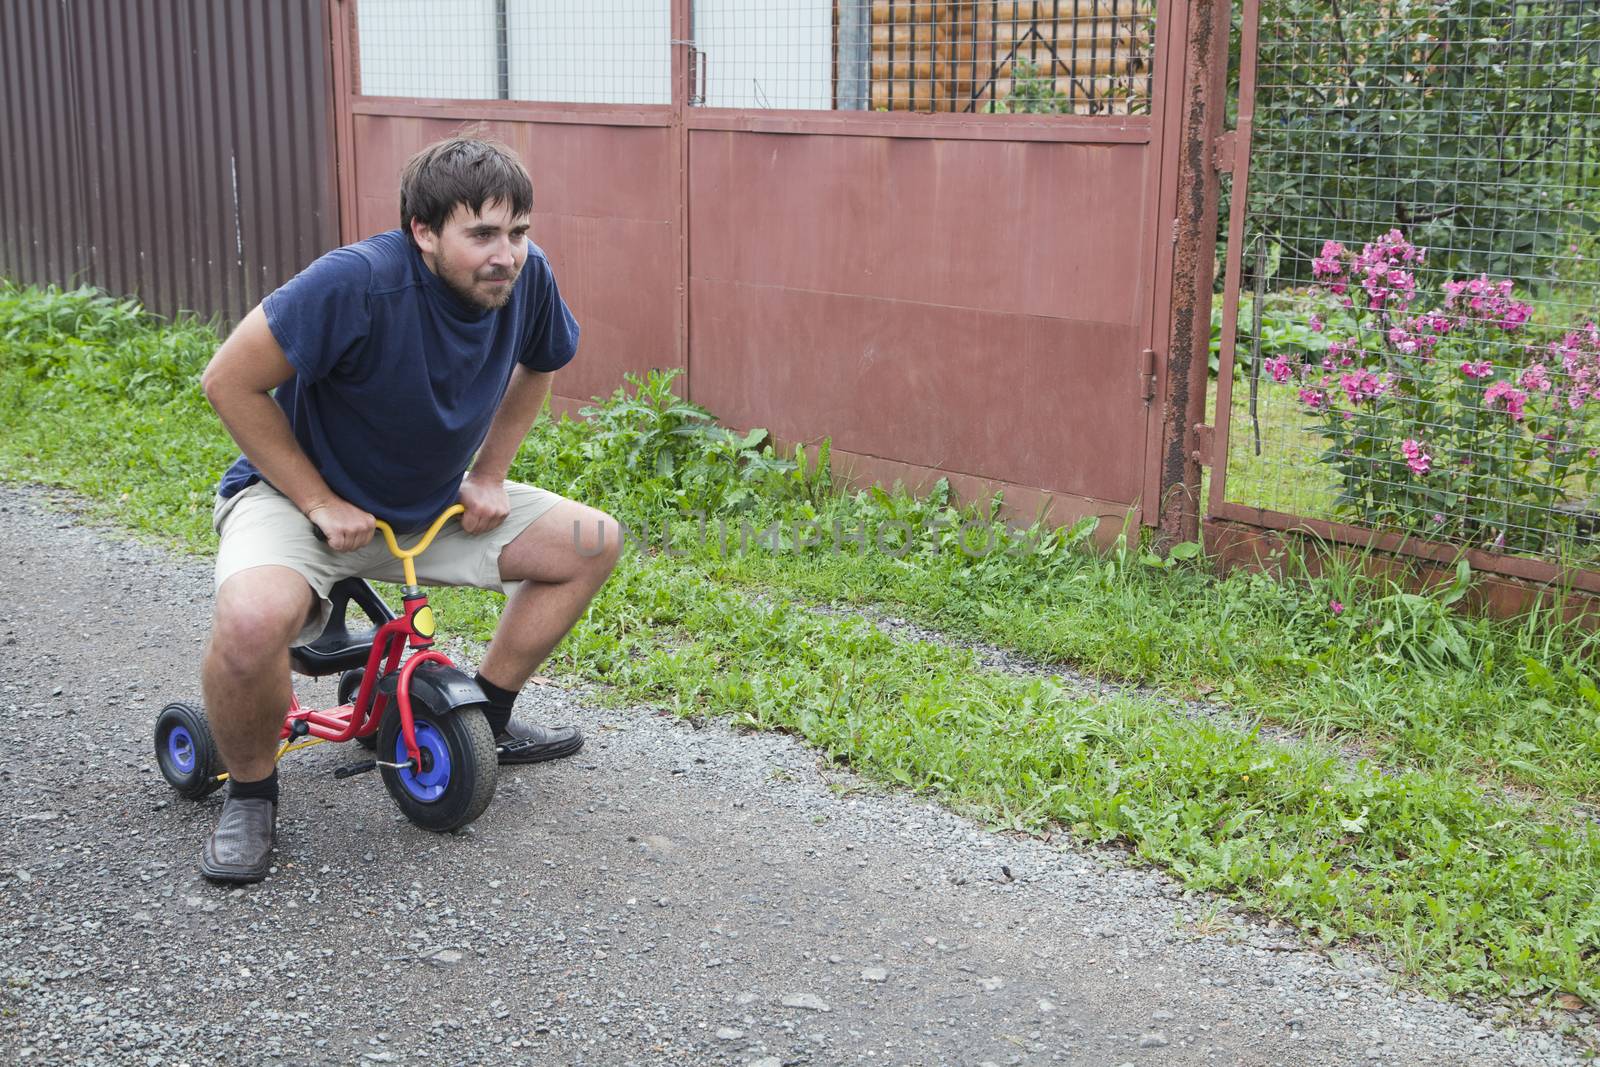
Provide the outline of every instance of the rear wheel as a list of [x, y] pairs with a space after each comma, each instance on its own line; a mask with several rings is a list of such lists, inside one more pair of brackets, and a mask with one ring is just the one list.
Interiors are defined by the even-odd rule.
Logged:
[[[492, 799], [496, 784], [498, 761], [493, 736], [480, 708], [470, 706], [440, 713], [428, 705], [422, 695], [413, 689], [411, 704], [422, 767], [380, 768], [386, 788], [409, 820], [423, 828], [438, 832], [458, 830], [481, 815]], [[397, 706], [385, 712], [376, 737], [380, 759], [400, 763], [408, 761]]]
[[154, 735], [156, 757], [163, 776], [176, 792], [189, 799], [200, 799], [219, 788], [223, 783], [218, 777], [222, 770], [220, 757], [204, 711], [193, 704], [174, 702], [163, 708], [156, 721]]

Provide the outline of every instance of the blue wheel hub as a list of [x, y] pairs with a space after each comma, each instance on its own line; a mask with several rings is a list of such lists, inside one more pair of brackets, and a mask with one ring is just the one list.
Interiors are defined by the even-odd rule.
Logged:
[[174, 766], [180, 773], [187, 774], [193, 771], [196, 765], [196, 753], [193, 738], [187, 728], [181, 725], [175, 725], [169, 732], [167, 738], [167, 752]]
[[[399, 780], [407, 793], [417, 800], [427, 803], [435, 802], [443, 796], [449, 785], [452, 768], [449, 749], [444, 737], [432, 724], [417, 719], [414, 723], [414, 733], [421, 760], [421, 769], [404, 768], [398, 771]], [[403, 733], [396, 736], [394, 761], [401, 764], [408, 759]]]

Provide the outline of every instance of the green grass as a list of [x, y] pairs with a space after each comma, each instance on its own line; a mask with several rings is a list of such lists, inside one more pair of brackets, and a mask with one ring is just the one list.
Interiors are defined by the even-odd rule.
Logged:
[[[921, 533], [904, 556], [791, 544], [734, 553], [701, 536], [687, 513], [697, 509], [765, 529], [776, 519], [881, 530], [982, 521], [985, 509], [893, 493], [838, 494], [829, 482], [825, 456], [775, 457], [758, 436], [724, 433], [654, 378], [598, 407], [588, 423], [542, 422], [525, 446], [514, 473], [608, 509], [637, 527], [676, 514], [676, 555], [629, 553], [552, 666], [602, 682], [610, 699], [647, 700], [687, 715], [720, 714], [751, 728], [790, 730], [869, 777], [929, 794], [994, 826], [1033, 832], [1060, 826], [1086, 840], [1117, 841], [1196, 888], [1215, 890], [1297, 923], [1313, 938], [1368, 943], [1432, 989], [1481, 993], [1565, 991], [1600, 1000], [1600, 836], [1571, 806], [1596, 797], [1600, 754], [1600, 692], [1590, 674], [1591, 638], [1544, 615], [1502, 624], [1453, 614], [1447, 591], [1415, 598], [1348, 571], [1288, 583], [1241, 573], [1218, 580], [1198, 566], [1154, 558], [1132, 539], [1108, 554], [1087, 551], [1084, 529], [1034, 532], [1028, 550], [966, 557], [949, 530]], [[0, 474], [73, 486], [126, 526], [208, 551], [211, 485], [234, 451], [194, 385], [215, 334], [194, 322], [163, 326], [102, 298], [0, 289]], [[940, 628], [1178, 696], [1208, 693], [1305, 736], [1282, 745], [1231, 718], [1190, 720], [1151, 696], [1095, 698], [1053, 681], [986, 672], [968, 652], [888, 636], [851, 617], [827, 618], [797, 605], [809, 602], [881, 606]], [[449, 631], [483, 637], [493, 628], [495, 597], [450, 589], [435, 604]], [[1514, 800], [1484, 783], [1513, 787]]]
[[[1318, 460], [1327, 445], [1317, 431], [1322, 422], [1294, 406], [1284, 386], [1273, 384], [1269, 378], [1258, 386], [1256, 418], [1251, 418], [1248, 381], [1235, 382], [1232, 392], [1228, 455], [1227, 500], [1255, 507], [1323, 519], [1336, 518], [1335, 501], [1338, 492], [1333, 473]], [[1214, 426], [1217, 407], [1217, 380], [1210, 380], [1208, 390], [1207, 410], [1209, 423]]]

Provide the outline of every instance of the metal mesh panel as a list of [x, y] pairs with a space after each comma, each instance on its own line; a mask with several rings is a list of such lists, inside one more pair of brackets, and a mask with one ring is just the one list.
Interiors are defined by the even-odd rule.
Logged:
[[697, 80], [692, 102], [723, 107], [986, 113], [997, 112], [1119, 114], [1148, 112], [1155, 21], [1150, 0], [1033, 0], [1022, 2], [927, 0], [701, 0], [693, 6]]
[[1226, 496], [1231, 503], [1414, 533], [1433, 539], [1545, 558], [1600, 559], [1600, 237], [1600, 0], [1341, 5], [1335, 0], [1267, 0], [1263, 7]]
[[458, 99], [505, 99], [529, 101], [646, 104], [669, 104], [671, 63], [670, 0], [361, 0], [358, 8], [361, 94], [365, 95]]
[[[1124, 114], [1149, 112], [1154, 24], [1153, 0], [703, 0], [695, 4], [690, 103], [721, 107], [983, 113]], [[652, 104], [671, 103], [671, 2], [663, 0], [361, 0], [359, 11], [360, 91], [369, 96]]]

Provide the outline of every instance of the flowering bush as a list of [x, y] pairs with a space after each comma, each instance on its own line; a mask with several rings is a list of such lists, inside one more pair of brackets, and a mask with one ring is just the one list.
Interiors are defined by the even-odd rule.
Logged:
[[1592, 491], [1597, 451], [1588, 447], [1590, 405], [1600, 403], [1600, 328], [1592, 321], [1542, 340], [1531, 335], [1533, 307], [1516, 297], [1512, 281], [1480, 277], [1445, 281], [1437, 305], [1425, 309], [1418, 281], [1427, 251], [1410, 243], [1397, 229], [1356, 252], [1328, 240], [1314, 262], [1312, 329], [1326, 338], [1326, 350], [1262, 361], [1264, 370], [1278, 383], [1291, 386], [1329, 445], [1321, 458], [1339, 474], [1338, 510], [1342, 516], [1495, 549], [1548, 552], [1575, 530], [1582, 509], [1563, 506], [1576, 482]]

